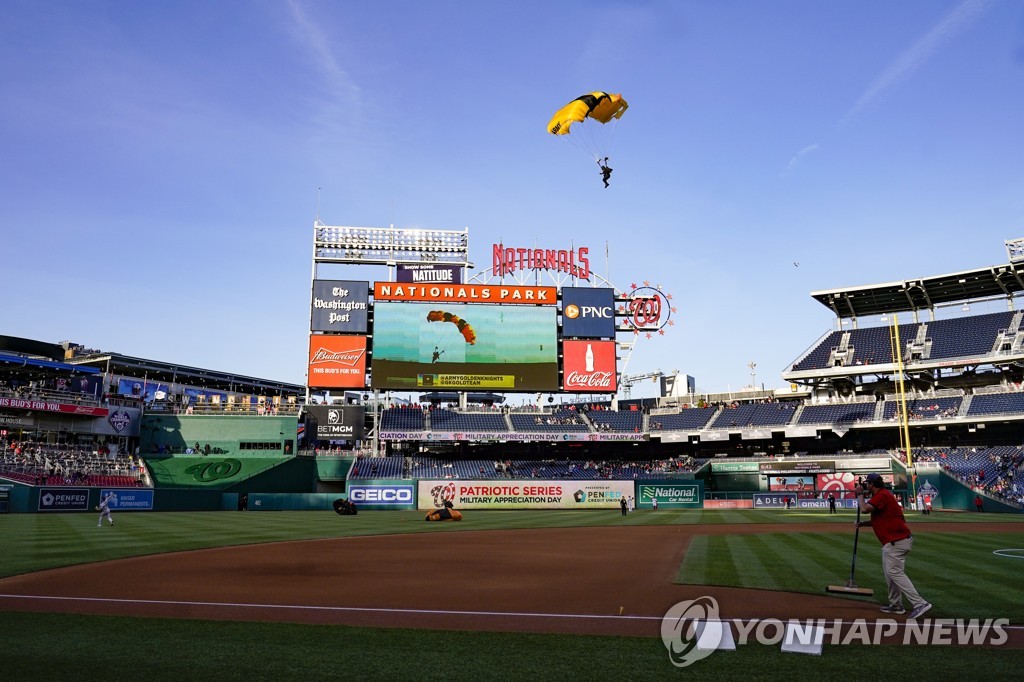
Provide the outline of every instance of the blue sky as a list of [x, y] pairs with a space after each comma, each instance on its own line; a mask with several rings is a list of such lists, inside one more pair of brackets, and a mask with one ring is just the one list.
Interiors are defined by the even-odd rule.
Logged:
[[[1024, 236], [1024, 5], [1010, 0], [639, 2], [538, 3], [261, 1], [243, 2], [45, 2], [7, 0], [0, 11], [0, 149], [0, 223], [3, 227], [3, 334], [55, 342], [66, 339], [111, 351], [303, 384], [309, 313], [312, 223], [318, 209], [325, 224], [470, 230], [471, 260], [487, 265], [493, 242], [547, 248], [587, 245], [599, 255], [609, 243], [609, 268], [599, 256], [595, 269], [621, 288], [647, 280], [671, 294], [678, 310], [668, 335], [636, 344], [628, 374], [675, 369], [695, 376], [700, 391], [734, 390], [751, 382], [749, 362], [757, 362], [756, 383], [782, 387], [781, 371], [834, 324], [832, 315], [808, 296], [810, 291], [938, 274], [1006, 262], [1003, 240]], [[554, 110], [592, 89], [622, 93], [631, 106], [615, 131], [611, 188], [604, 189], [594, 163], [544, 129]], [[355, 269], [331, 275], [369, 280], [377, 276]]]

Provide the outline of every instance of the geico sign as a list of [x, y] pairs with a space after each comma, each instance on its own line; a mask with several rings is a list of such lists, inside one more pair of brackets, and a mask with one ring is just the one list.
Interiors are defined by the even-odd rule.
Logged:
[[349, 499], [355, 502], [376, 503], [392, 503], [397, 504], [413, 502], [413, 492], [411, 487], [355, 487], [350, 489], [349, 494]]

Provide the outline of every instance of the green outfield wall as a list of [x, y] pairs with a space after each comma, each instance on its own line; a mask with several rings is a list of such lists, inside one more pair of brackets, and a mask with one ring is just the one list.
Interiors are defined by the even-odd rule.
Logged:
[[224, 491], [241, 493], [256, 490], [264, 490], [280, 492], [313, 492], [317, 473], [316, 461], [311, 458], [302, 457], [280, 458], [240, 458], [217, 456], [203, 457], [180, 456], [145, 460], [156, 488], [220, 489]]
[[198, 444], [204, 452], [208, 444], [212, 455], [229, 455], [233, 457], [265, 457], [273, 455], [289, 456], [294, 454], [297, 429], [297, 416], [217, 415], [184, 415], [150, 414], [144, 416], [140, 428], [140, 452], [146, 459], [162, 451], [169, 451], [174, 454], [186, 454], [186, 450]]
[[316, 511], [333, 510], [333, 502], [340, 498], [347, 498], [345, 494], [327, 493], [249, 493], [247, 500], [247, 511]]
[[[933, 495], [933, 509], [952, 511], [967, 511], [976, 513], [975, 497], [977, 493], [966, 484], [941, 469], [937, 469], [928, 471], [919, 469], [917, 473], [916, 490], [923, 493], [927, 492]], [[999, 512], [1022, 513], [1022, 510], [994, 499], [982, 494], [984, 512]]]
[[356, 457], [316, 457], [316, 462], [317, 478], [322, 481], [342, 481], [347, 480], [348, 476], [356, 461]]

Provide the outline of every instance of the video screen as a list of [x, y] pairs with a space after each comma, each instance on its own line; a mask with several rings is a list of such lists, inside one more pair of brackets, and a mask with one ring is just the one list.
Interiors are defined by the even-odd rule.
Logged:
[[371, 388], [394, 390], [457, 390], [558, 391], [556, 311], [554, 307], [511, 306], [441, 303], [377, 302], [374, 307]]
[[813, 492], [815, 487], [815, 479], [814, 475], [799, 476], [781, 476], [773, 475], [768, 477], [769, 491], [802, 492]]

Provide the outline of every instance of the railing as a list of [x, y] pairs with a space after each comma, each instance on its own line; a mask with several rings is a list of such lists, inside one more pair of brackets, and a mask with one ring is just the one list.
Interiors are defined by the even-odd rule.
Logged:
[[0, 387], [0, 396], [23, 400], [53, 402], [93, 406], [97, 407], [101, 405], [101, 401], [93, 395], [68, 391], [61, 391], [38, 388], [25, 388], [16, 390], [8, 387]]
[[163, 414], [211, 416], [223, 416], [227, 415], [242, 416], [297, 416], [303, 406], [299, 404], [289, 404], [275, 405], [271, 407], [256, 405], [245, 405], [237, 403], [218, 404], [210, 403], [197, 403], [186, 406], [182, 406], [174, 403], [155, 403], [146, 407], [146, 414]]

